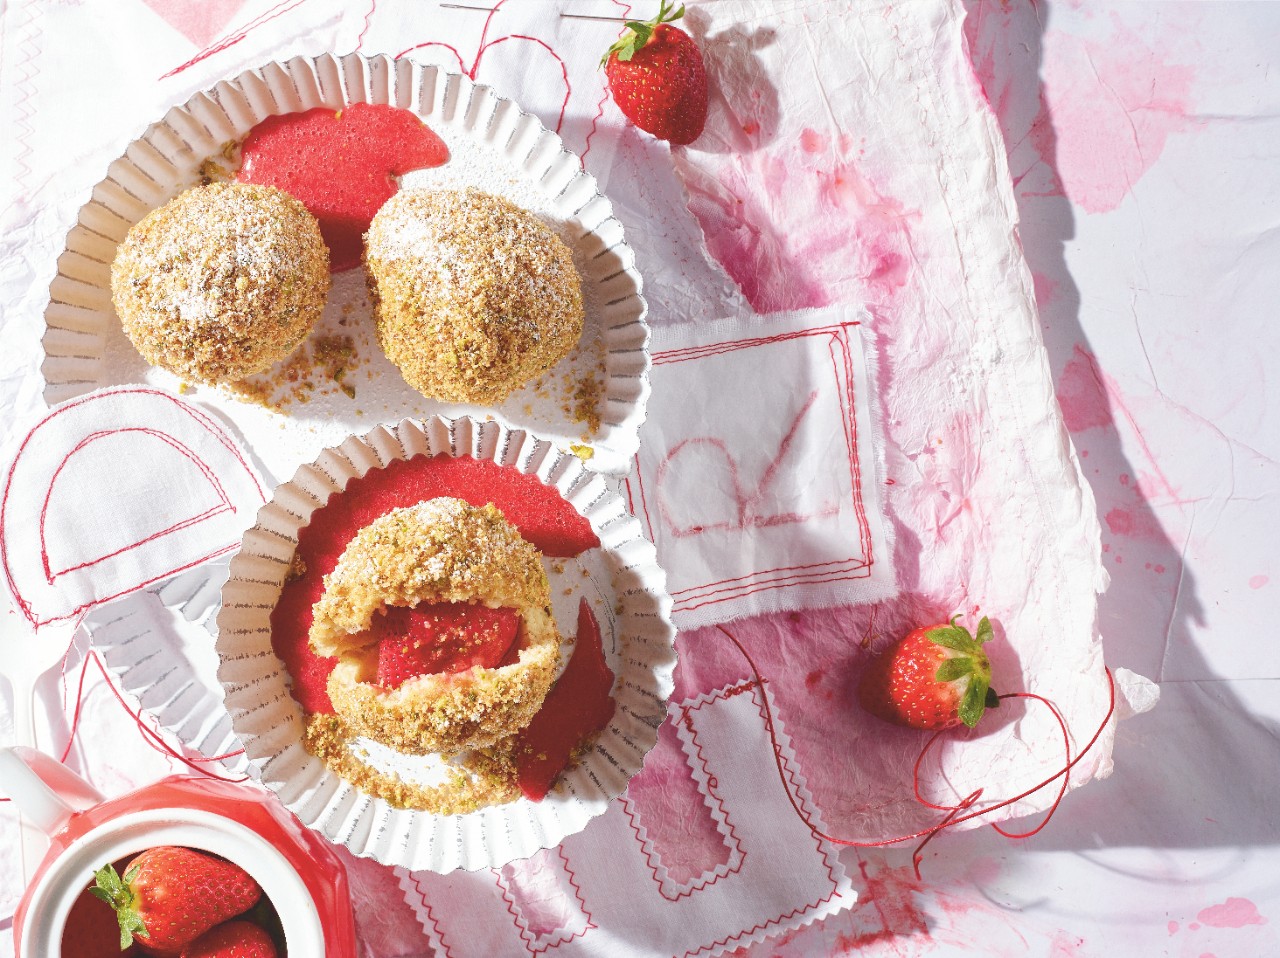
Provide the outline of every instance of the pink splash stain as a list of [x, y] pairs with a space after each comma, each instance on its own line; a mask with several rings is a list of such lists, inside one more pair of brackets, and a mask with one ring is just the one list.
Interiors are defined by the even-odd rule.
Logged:
[[1064, 931], [1057, 932], [1050, 944], [1049, 958], [1074, 958], [1079, 953], [1079, 949], [1085, 944], [1084, 939], [1070, 935]]
[[689, 193], [689, 207], [703, 230], [709, 252], [720, 263], [758, 313], [822, 306], [846, 295], [868, 294], [878, 301], [890, 300], [907, 282], [912, 264], [908, 226], [915, 214], [885, 195], [852, 156], [854, 144], [848, 135], [834, 137], [806, 128], [793, 139], [763, 150], [729, 156], [713, 168], [693, 166], [682, 157], [674, 157]]
[[1221, 904], [1205, 908], [1196, 916], [1203, 925], [1218, 928], [1239, 928], [1249, 925], [1261, 925], [1267, 923], [1267, 919], [1260, 915], [1255, 904], [1245, 898], [1231, 897]]
[[1002, 869], [1002, 864], [998, 859], [987, 857], [978, 857], [971, 861], [966, 870], [966, 877], [975, 884], [986, 885], [995, 882], [1000, 876]]
[[1055, 300], [1059, 294], [1061, 284], [1056, 280], [1036, 270], [1033, 274], [1033, 283], [1037, 304], [1042, 308]]
[[1261, 574], [1251, 577], [1248, 584], [1250, 588], [1255, 590], [1260, 589], [1269, 583], [1269, 576]]
[[1154, 515], [1148, 510], [1118, 506], [1108, 511], [1105, 516], [1106, 525], [1112, 534], [1132, 538], [1164, 541], [1164, 533]]
[[1170, 936], [1175, 935], [1178, 931], [1180, 927], [1178, 921], [1170, 921], [1168, 924], [1168, 931]]
[[1113, 422], [1105, 382], [1094, 355], [1083, 348], [1082, 344], [1075, 344], [1073, 357], [1065, 366], [1057, 387], [1057, 396], [1063, 411], [1064, 420], [1069, 432], [1078, 433], [1093, 428], [1112, 426]]
[[144, 0], [144, 3], [197, 47], [203, 48], [222, 33], [224, 28], [244, 4], [246, 0]]
[[1066, 196], [1088, 212], [1101, 213], [1116, 209], [1161, 155], [1170, 136], [1189, 127], [1190, 95], [1195, 73], [1191, 67], [1169, 64], [1164, 46], [1125, 28], [1117, 19], [1105, 40], [1093, 41], [1060, 31], [1045, 48], [1043, 66], [1045, 107], [1052, 123], [1053, 161]]

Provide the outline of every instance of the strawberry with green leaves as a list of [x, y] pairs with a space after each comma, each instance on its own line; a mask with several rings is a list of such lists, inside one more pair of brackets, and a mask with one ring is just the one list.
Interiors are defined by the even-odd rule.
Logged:
[[961, 725], [974, 728], [988, 707], [998, 707], [998, 698], [990, 687], [991, 667], [982, 645], [992, 638], [991, 624], [985, 616], [980, 621], [975, 635], [956, 623], [958, 615], [948, 623], [915, 629], [871, 661], [864, 672], [859, 686], [858, 699], [864, 709], [888, 722], [917, 729], [938, 730]]
[[168, 845], [145, 850], [131, 861], [122, 878], [110, 863], [96, 872], [92, 894], [115, 909], [120, 933], [120, 946], [123, 950], [135, 942], [147, 953], [175, 955], [209, 929], [252, 908], [261, 896], [261, 888], [252, 877], [237, 865], [192, 849]]
[[673, 10], [668, 0], [662, 0], [657, 16], [649, 21], [626, 21], [626, 30], [602, 58], [613, 98], [623, 113], [639, 127], [658, 138], [679, 146], [690, 143], [701, 134], [707, 117], [708, 97], [706, 73], [701, 53], [693, 39], [687, 33], [669, 24], [684, 16], [685, 6]]

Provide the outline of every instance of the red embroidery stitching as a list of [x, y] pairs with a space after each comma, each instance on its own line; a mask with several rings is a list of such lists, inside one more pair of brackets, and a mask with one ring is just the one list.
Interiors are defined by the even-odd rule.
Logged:
[[[492, 870], [509, 912], [513, 917], [518, 931], [527, 951], [534, 956], [555, 948], [575, 938], [582, 937], [589, 931], [597, 927], [587, 909], [574, 873], [570, 866], [562, 847], [558, 846], [555, 850], [561, 860], [569, 884], [573, 889], [581, 911], [586, 920], [586, 925], [580, 930], [538, 947], [515, 903], [513, 894], [503, 878], [502, 869]], [[558, 933], [564, 934], [565, 929], [561, 928]], [[523, 864], [515, 861], [512, 865]], [[513, 867], [509, 865], [503, 868]]]
[[[110, 397], [129, 394], [151, 396], [165, 399], [201, 426], [229, 451], [252, 481], [259, 503], [265, 502], [265, 494], [253, 470], [236, 446], [211, 418], [197, 409], [160, 390], [142, 387], [123, 387], [99, 391], [64, 404], [53, 410], [36, 424], [23, 439], [7, 473], [3, 496], [0, 500], [0, 566], [3, 566], [6, 582], [20, 612], [35, 627], [75, 618], [90, 608], [104, 603], [233, 551], [239, 544], [234, 543], [112, 595], [81, 604], [69, 613], [42, 620], [35, 615], [29, 602], [23, 598], [13, 577], [5, 531], [13, 475], [28, 445], [40, 429], [55, 418], [83, 405]], [[48, 568], [48, 554], [42, 554], [43, 567]]]
[[[132, 427], [115, 430], [105, 430], [92, 433], [76, 445], [59, 464], [52, 478], [41, 509], [38, 530], [42, 563], [47, 582], [52, 584], [57, 577], [94, 565], [172, 533], [198, 524], [208, 518], [235, 510], [213, 471], [195, 455], [185, 444], [157, 430], [144, 427]], [[55, 572], [51, 570], [45, 530], [48, 509], [59, 476], [74, 456], [91, 443], [103, 438], [130, 432], [138, 432], [161, 440], [189, 459], [204, 475], [219, 500], [219, 505], [211, 508], [200, 514], [178, 522], [131, 544], [104, 555]]]
[[[586, 136], [584, 149], [581, 155], [582, 165], [585, 171], [585, 160], [591, 148], [591, 140], [596, 133], [599, 121], [603, 118], [605, 102], [610, 98], [610, 91], [606, 82], [600, 99], [597, 104], [597, 111], [591, 122], [591, 127]], [[619, 0], [611, 0], [614, 4], [622, 9], [622, 15], [624, 19], [630, 17], [631, 5], [624, 3]], [[620, 28], [618, 36], [623, 32]]]
[[444, 934], [427, 900], [426, 891], [420, 879], [412, 876], [413, 883], [418, 890], [419, 898], [436, 933], [436, 941], [443, 950], [444, 958], [452, 958], [452, 953], [449, 945], [446, 941]]
[[[851, 482], [853, 511], [858, 526], [862, 557], [854, 556], [832, 563], [855, 564], [851, 570], [835, 570], [853, 574], [825, 577], [782, 576], [766, 579], [759, 578], [793, 570], [795, 566], [761, 570], [730, 580], [708, 583], [679, 591], [684, 593], [703, 592], [707, 587], [751, 578], [750, 588], [717, 590], [698, 597], [706, 600], [694, 603], [676, 598], [681, 593], [673, 593], [676, 611], [688, 611], [766, 591], [798, 585], [861, 579], [871, 576], [875, 560], [871, 535], [861, 488], [861, 464], [857, 453], [856, 390], [853, 359], [847, 338], [849, 329], [862, 324], [855, 321], [772, 335], [655, 352], [651, 358], [654, 367], [730, 353], [734, 351], [817, 336], [826, 336], [837, 384], [843, 371], [846, 385], [840, 406]], [[656, 538], [654, 524], [649, 510], [641, 460], [637, 453], [635, 476], [640, 495], [643, 514], [650, 538]], [[672, 450], [659, 468], [660, 474], [668, 460], [682, 446], [695, 440], [685, 440]], [[723, 442], [707, 438], [708, 443]]]
[[258, 27], [302, 5], [308, 0], [286, 0], [263, 13], [235, 32], [225, 36], [199, 53], [191, 59], [159, 77], [161, 81], [184, 71], [210, 57], [239, 43]]
[[[673, 536], [683, 538], [714, 529], [746, 529], [796, 523], [838, 514], [839, 508], [834, 505], [814, 514], [783, 513], [767, 516], [759, 515], [759, 506], [769, 491], [785, 457], [790, 450], [804, 418], [817, 400], [819, 391], [813, 390], [789, 427], [781, 442], [777, 453], [768, 463], [755, 492], [749, 496], [743, 494], [737, 461], [724, 441], [714, 437], [691, 437], [683, 440], [671, 448], [657, 469], [655, 493], [659, 510]], [[671, 464], [683, 449], [705, 444], [720, 451], [729, 468], [737, 510], [736, 523], [720, 522], [707, 526], [679, 527], [667, 507], [661, 488]]]
[[[690, 731], [693, 744], [706, 777], [707, 787], [706, 798], [714, 801], [719, 808], [721, 824], [729, 831], [727, 835], [721, 830], [724, 846], [730, 850], [730, 858], [684, 883], [678, 883], [668, 875], [665, 880], [658, 875], [658, 867], [662, 862], [656, 844], [645, 829], [643, 835], [638, 821], [639, 810], [626, 792], [621, 796], [622, 805], [662, 897], [674, 902], [713, 885], [726, 876], [739, 873], [744, 866], [746, 855], [723, 799], [719, 792], [717, 780], [711, 772], [705, 753], [687, 716], [683, 720]], [[667, 893], [667, 884], [678, 890], [674, 895]]]
[[[687, 589], [670, 591], [669, 594], [674, 597], [698, 591], [713, 586], [740, 582], [756, 575], [759, 573], [750, 573], [743, 576], [713, 582], [700, 586], [691, 587]], [[834, 560], [826, 562], [782, 567], [774, 571], [786, 572], [806, 570], [830, 566], [845, 565], [852, 560]], [[827, 570], [831, 571], [851, 571], [849, 570]]]
[[[833, 853], [823, 848], [822, 840], [812, 835], [832, 885], [831, 893], [813, 903], [795, 908], [771, 920], [757, 923], [748, 929], [685, 952], [684, 958], [688, 958], [720, 948], [731, 942], [746, 939], [758, 932], [786, 921], [817, 908], [833, 900], [838, 892], [839, 886], [832, 863]], [[756, 693], [761, 684], [753, 679], [702, 696], [694, 705], [683, 705], [684, 721], [692, 736], [697, 737], [692, 721], [692, 713], [714, 702], [727, 700], [742, 694], [751, 694], [763, 721], [765, 717], [763, 701]], [[778, 750], [775, 755], [785, 768], [795, 794], [808, 813], [812, 814], [810, 803], [799, 790], [800, 786], [796, 779], [797, 772], [792, 763]]]

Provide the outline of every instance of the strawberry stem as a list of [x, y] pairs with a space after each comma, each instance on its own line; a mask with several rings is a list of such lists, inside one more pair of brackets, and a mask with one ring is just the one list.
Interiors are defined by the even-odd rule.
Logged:
[[636, 53], [646, 45], [659, 25], [676, 21], [684, 16], [685, 8], [682, 3], [677, 10], [666, 0], [661, 0], [659, 12], [651, 21], [625, 21], [626, 30], [606, 52], [599, 64], [604, 67], [611, 55], [616, 54], [620, 61], [630, 61]]
[[112, 864], [107, 864], [94, 873], [95, 885], [89, 892], [115, 910], [120, 930], [120, 947], [123, 952], [132, 945], [134, 936], [150, 939], [150, 935], [136, 909], [136, 898], [130, 886], [139, 869], [137, 865], [127, 871], [122, 879]]

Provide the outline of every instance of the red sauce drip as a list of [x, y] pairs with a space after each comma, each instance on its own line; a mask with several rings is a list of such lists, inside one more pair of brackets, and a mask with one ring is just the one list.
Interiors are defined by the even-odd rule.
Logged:
[[549, 557], [572, 557], [600, 544], [588, 522], [553, 489], [536, 478], [485, 460], [442, 455], [397, 461], [350, 481], [345, 491], [334, 495], [326, 506], [316, 510], [309, 524], [300, 530], [297, 555], [306, 568], [303, 575], [286, 583], [272, 616], [272, 646], [293, 677], [293, 695], [308, 712], [333, 713], [325, 685], [337, 660], [316, 656], [307, 644], [313, 606], [323, 593], [323, 576], [331, 572], [344, 548], [360, 529], [390, 510], [442, 496], [454, 496], [479, 507], [492, 502], [528, 541]]
[[614, 676], [605, 661], [599, 625], [586, 599], [580, 602], [576, 645], [568, 665], [529, 726], [520, 734], [518, 748], [518, 783], [524, 796], [537, 802], [543, 799], [556, 779], [568, 764], [575, 748], [589, 735], [605, 727], [613, 716], [616, 704], [611, 694]]
[[517, 611], [510, 608], [489, 608], [480, 604], [441, 602], [408, 607], [392, 607], [375, 617], [371, 631], [378, 639], [377, 683], [385, 688], [396, 688], [408, 679], [427, 674], [457, 674], [475, 667], [492, 668], [499, 664], [515, 644], [520, 622]]
[[242, 146], [242, 166], [238, 174], [239, 181], [277, 187], [296, 197], [317, 217], [323, 237], [330, 250], [331, 272], [340, 272], [360, 265], [363, 243], [362, 238], [376, 212], [398, 189], [395, 177], [415, 169], [440, 166], [450, 158], [446, 144], [412, 112], [387, 105], [356, 103], [340, 111], [324, 108], [269, 117], [251, 129]]

